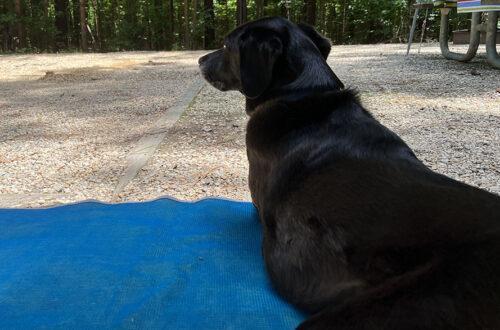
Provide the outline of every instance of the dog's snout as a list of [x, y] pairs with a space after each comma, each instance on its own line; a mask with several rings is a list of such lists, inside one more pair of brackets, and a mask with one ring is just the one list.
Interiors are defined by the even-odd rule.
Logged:
[[238, 81], [231, 69], [228, 62], [224, 57], [223, 48], [203, 56], [198, 59], [199, 67], [202, 77], [213, 86], [221, 91], [234, 90], [238, 90], [239, 88]]

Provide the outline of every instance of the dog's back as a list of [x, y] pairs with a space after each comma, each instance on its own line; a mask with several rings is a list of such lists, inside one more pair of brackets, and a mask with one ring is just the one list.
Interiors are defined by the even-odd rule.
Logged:
[[264, 225], [264, 255], [269, 272], [279, 292], [296, 304], [319, 314], [303, 324], [303, 328], [371, 329], [500, 329], [500, 264], [495, 258], [500, 252], [500, 198], [485, 191], [463, 184], [431, 171], [420, 162], [404, 142], [376, 121], [361, 107], [353, 94], [345, 91], [322, 93], [296, 101], [268, 102], [256, 110], [248, 125], [247, 142], [250, 165], [250, 186]]

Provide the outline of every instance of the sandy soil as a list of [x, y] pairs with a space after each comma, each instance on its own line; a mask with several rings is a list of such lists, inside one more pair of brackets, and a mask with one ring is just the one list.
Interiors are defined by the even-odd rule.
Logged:
[[[176, 124], [169, 130], [163, 143], [133, 181], [116, 197], [112, 192], [125, 169], [127, 154], [156, 121], [179, 97], [186, 86], [198, 78], [196, 60], [203, 52], [135, 52], [111, 54], [0, 56], [0, 206], [18, 206], [29, 207], [88, 199], [108, 201], [143, 200], [169, 195], [182, 199], [195, 199], [208, 196], [217, 196], [248, 200], [247, 169], [244, 139], [245, 121], [243, 98], [236, 92], [222, 93], [206, 85]], [[373, 45], [369, 46], [335, 46], [328, 61], [336, 73], [347, 85], [357, 89], [365, 106], [384, 124], [398, 133], [425, 163], [439, 172], [500, 194], [500, 89], [500, 72], [489, 67], [481, 57], [468, 64], [448, 61], [440, 57], [437, 45], [424, 45], [421, 55], [404, 56], [405, 45]]]

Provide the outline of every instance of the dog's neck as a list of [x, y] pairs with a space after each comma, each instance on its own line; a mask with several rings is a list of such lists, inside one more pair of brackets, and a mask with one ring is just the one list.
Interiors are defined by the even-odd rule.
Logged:
[[310, 89], [308, 90], [340, 89], [344, 87], [341, 81], [337, 77], [324, 59], [317, 54], [311, 54], [311, 56], [306, 56], [290, 60], [290, 67], [301, 68], [300, 72], [296, 73], [296, 78], [288, 84], [281, 87], [280, 88], [285, 91], [290, 90], [294, 91], [297, 90]]
[[[299, 99], [307, 96], [311, 94], [323, 91], [342, 90], [344, 86], [331, 69], [323, 58], [315, 56], [311, 56], [306, 61], [302, 58], [296, 58], [285, 64], [287, 73], [287, 78], [281, 79], [275, 79], [269, 88], [261, 95], [256, 98], [246, 98], [246, 110], [247, 114], [251, 114], [260, 104], [275, 99]], [[300, 68], [300, 72], [295, 72], [291, 68]]]

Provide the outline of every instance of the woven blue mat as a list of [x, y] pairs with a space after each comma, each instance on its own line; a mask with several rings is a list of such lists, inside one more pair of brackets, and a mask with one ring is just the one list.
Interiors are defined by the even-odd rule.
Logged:
[[261, 230], [255, 210], [251, 204], [213, 199], [190, 203], [162, 199], [151, 202], [106, 205], [94, 201], [52, 208], [27, 210], [15, 209], [0, 210], [0, 328], [17, 329], [49, 328], [72, 329], [112, 328], [141, 329], [293, 329], [306, 317], [280, 298], [273, 290], [266, 275], [260, 251]]

